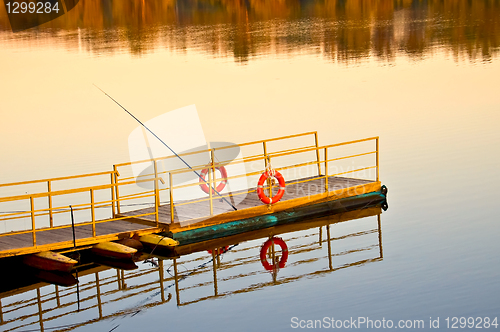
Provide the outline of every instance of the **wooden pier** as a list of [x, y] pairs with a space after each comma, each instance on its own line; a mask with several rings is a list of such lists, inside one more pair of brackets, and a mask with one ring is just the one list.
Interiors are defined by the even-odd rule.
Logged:
[[[319, 147], [316, 131], [300, 134], [246, 143], [237, 146], [246, 156], [229, 160], [219, 160], [218, 153], [235, 145], [181, 154], [185, 159], [198, 153], [206, 156], [207, 162], [187, 168], [163, 170], [160, 165], [174, 156], [114, 165], [112, 171], [74, 176], [6, 184], [0, 185], [0, 190], [38, 186], [35, 191], [19, 195], [0, 195], [0, 223], [23, 222], [26, 228], [0, 234], [0, 258], [28, 254], [48, 250], [71, 251], [102, 242], [113, 241], [138, 235], [165, 232], [172, 234], [219, 224], [261, 216], [269, 215], [303, 206], [381, 191], [379, 176], [379, 138], [375, 137]], [[199, 190], [200, 184], [196, 177], [193, 181], [175, 183], [176, 176], [205, 171], [208, 184], [213, 187], [222, 181], [230, 183], [236, 179], [256, 179], [271, 165], [287, 179], [285, 193], [280, 201], [271, 205], [264, 205], [257, 196], [255, 186], [251, 186], [247, 189], [234, 191], [223, 190], [220, 197], [211, 190], [203, 197], [195, 199], [177, 200], [177, 193], [190, 187]], [[252, 171], [228, 174], [226, 178], [217, 178], [217, 169], [224, 167], [252, 164]], [[131, 168], [141, 164], [148, 166], [151, 172], [147, 174], [134, 175]], [[305, 143], [282, 146], [273, 150], [271, 146], [302, 138]], [[267, 181], [265, 191], [271, 195], [277, 191], [277, 185]], [[228, 208], [228, 202], [245, 195], [237, 205], [237, 211]], [[292, 177], [288, 174], [306, 169], [308, 176]], [[356, 167], [351, 167], [355, 160], [370, 157], [370, 162], [363, 161]], [[17, 208], [5, 208], [22, 204], [30, 208], [11, 212]], [[343, 162], [352, 163], [346, 168], [336, 165]], [[357, 147], [350, 154], [345, 148]]]
[[[174, 231], [180, 229], [185, 229], [202, 226], [199, 222], [206, 221], [213, 218], [210, 215], [210, 207], [206, 201], [193, 200], [181, 202], [184, 204], [191, 204], [189, 209], [183, 209], [183, 215], [174, 212], [173, 224], [172, 220], [170, 204], [161, 205], [158, 210], [160, 222], [169, 224], [169, 230]], [[286, 188], [286, 192], [283, 198], [283, 202], [299, 198], [305, 198], [308, 200], [313, 195], [324, 191], [319, 189], [325, 187], [325, 178], [309, 178], [287, 184]], [[339, 177], [329, 177], [328, 182], [331, 187], [344, 191], [345, 189], [362, 186], [373, 183], [374, 181], [358, 179]], [[244, 191], [245, 199], [237, 205], [238, 210], [260, 207], [264, 206], [258, 197], [255, 190]], [[155, 221], [154, 211], [155, 207], [151, 207], [123, 214], [123, 216], [131, 216], [138, 213], [148, 215], [140, 219], [152, 221]], [[216, 199], [213, 203], [213, 207], [214, 215], [219, 216], [228, 210], [228, 204], [220, 199]], [[190, 220], [193, 224], [184, 226], [178, 224], [180, 220]], [[240, 195], [244, 192], [236, 192], [235, 195]], [[358, 189], [360, 193], [366, 191], [362, 189]], [[273, 206], [273, 211], [277, 211], [276, 206]]]
[[[90, 266], [79, 271], [80, 287], [61, 287], [39, 282], [0, 291], [0, 322], [5, 330], [26, 329], [44, 331], [49, 323], [51, 327], [68, 323], [63, 319], [73, 315], [74, 325], [65, 328], [75, 328], [130, 314], [170, 302], [179, 306], [187, 306], [209, 300], [220, 299], [238, 294], [253, 292], [285, 283], [292, 283], [332, 273], [349, 268], [383, 261], [381, 214], [380, 204], [362, 209], [328, 216], [246, 233], [220, 239], [201, 242], [176, 248], [176, 257], [156, 257], [157, 266], [142, 265], [140, 269], [128, 271], [115, 270], [102, 266]], [[259, 258], [259, 250], [270, 234], [282, 236], [288, 246], [289, 258], [284, 271], [265, 271]], [[223, 257], [214, 257], [205, 251], [227, 246], [231, 248]], [[362, 227], [350, 228], [347, 222], [365, 218]], [[202, 282], [190, 283], [190, 277], [201, 278]], [[356, 247], [342, 241], [356, 239]], [[78, 291], [86, 293], [78, 302]], [[188, 255], [195, 252], [205, 252], [194, 257]], [[200, 263], [208, 262], [213, 260], [202, 269]], [[20, 302], [18, 296], [24, 296], [27, 300]], [[307, 235], [295, 233], [308, 230]], [[62, 314], [60, 308], [67, 308]], [[77, 305], [81, 306], [81, 310], [77, 310]], [[6, 288], [12, 284], [5, 283]]]

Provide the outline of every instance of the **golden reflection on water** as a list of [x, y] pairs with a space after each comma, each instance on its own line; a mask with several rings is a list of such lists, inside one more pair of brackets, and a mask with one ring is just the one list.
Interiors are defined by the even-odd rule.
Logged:
[[[65, 278], [74, 278], [69, 273], [56, 275], [47, 272], [42, 280], [33, 279], [21, 274], [16, 287], [10, 287], [9, 283], [2, 283], [0, 294], [0, 325], [4, 331], [30, 330], [39, 328], [40, 331], [67, 331], [93, 324], [97, 330], [126, 329], [127, 319], [161, 305], [164, 313], [172, 314], [174, 302], [179, 308], [211, 300], [224, 301], [237, 294], [254, 293], [270, 287], [321, 277], [347, 269], [383, 261], [381, 209], [379, 204], [370, 204], [370, 207], [314, 219], [302, 221], [180, 247], [168, 257], [143, 254], [137, 264], [140, 268], [125, 271], [106, 266], [87, 263], [79, 268], [79, 288], [73, 284], [67, 287], [47, 284]], [[282, 266], [271, 271], [266, 271], [259, 257], [262, 246], [270, 233], [284, 239], [289, 255]], [[209, 254], [207, 249], [225, 247], [229, 250], [221, 255]], [[281, 260], [283, 253], [277, 250], [266, 253], [277, 255], [271, 259]], [[164, 324], [163, 320], [150, 323], [150, 327]]]
[[112, 54], [118, 51], [139, 55], [150, 53], [161, 47], [182, 51], [194, 48], [215, 56], [233, 56], [239, 63], [264, 54], [287, 54], [297, 52], [307, 52], [320, 54], [331, 61], [350, 62], [373, 56], [390, 62], [400, 53], [408, 54], [418, 60], [432, 53], [437, 44], [456, 58], [465, 57], [474, 60], [489, 61], [498, 54], [500, 43], [500, 3], [496, 1], [471, 1], [461, 0], [431, 1], [426, 2], [406, 0], [299, 1], [295, 0], [265, 2], [256, 0], [240, 1], [221, 0], [217, 1], [162, 0], [135, 2], [88, 0], [81, 2], [70, 12], [55, 20], [25, 32], [14, 34], [8, 33], [10, 26], [5, 9], [0, 5], [0, 30], [4, 31], [2, 39], [53, 39], [64, 42], [67, 49], [84, 49], [96, 54]]

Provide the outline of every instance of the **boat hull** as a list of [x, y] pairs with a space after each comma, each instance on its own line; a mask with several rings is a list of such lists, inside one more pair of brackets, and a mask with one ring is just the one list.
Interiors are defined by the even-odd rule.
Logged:
[[41, 270], [50, 271], [56, 271], [67, 272], [71, 271], [74, 265], [78, 263], [77, 261], [58, 253], [50, 251], [46, 251], [35, 254], [29, 255], [23, 258], [23, 263], [27, 265]]
[[91, 250], [93, 254], [102, 257], [114, 259], [131, 259], [134, 254], [137, 253], [137, 249], [132, 248], [118, 243], [110, 242], [103, 242], [93, 246]]
[[176, 246], [179, 245], [179, 242], [167, 236], [165, 236], [154, 234], [148, 234], [150, 235], [145, 235], [140, 237], [139, 239], [144, 245], [145, 246], [151, 249], [157, 249], [155, 248], [164, 249], [172, 249]]
[[376, 191], [370, 193], [338, 199], [338, 200], [323, 201], [308, 205], [300, 206], [274, 213], [208, 226], [175, 233], [172, 234], [173, 239], [179, 241], [180, 245], [185, 245], [229, 236], [275, 226], [282, 224], [291, 223], [309, 218], [316, 218], [335, 213], [345, 212], [380, 203], [386, 201], [386, 195], [381, 191]]

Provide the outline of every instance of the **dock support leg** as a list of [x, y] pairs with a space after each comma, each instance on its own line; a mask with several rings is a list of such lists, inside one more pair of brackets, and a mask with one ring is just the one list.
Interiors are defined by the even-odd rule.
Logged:
[[44, 331], [43, 318], [43, 314], [41, 297], [40, 288], [37, 288], [37, 293], [38, 311], [39, 319], [40, 331], [42, 332]]
[[102, 319], [102, 304], [101, 299], [100, 284], [98, 272], [96, 272], [95, 275], [96, 283], [97, 299], [99, 315], [99, 318]]
[[326, 226], [327, 234], [328, 251], [329, 269], [332, 270], [333, 270], [332, 263], [331, 246], [330, 229], [330, 225], [328, 225]]
[[212, 251], [213, 270], [214, 290], [214, 295], [217, 296], [218, 294], [217, 280], [217, 276], [216, 269], [217, 269], [216, 265], [216, 261], [215, 252], [217, 249], [214, 248]]
[[164, 275], [164, 268], [163, 261], [162, 259], [158, 259], [159, 280], [159, 282], [162, 302], [165, 302], [165, 294], [163, 285]]
[[328, 190], [328, 157], [327, 148], [324, 149], [325, 167], [325, 192], [328, 192], [329, 188]]
[[34, 204], [34, 200], [32, 196], [30, 196], [30, 202], [31, 214], [32, 230], [32, 234], [33, 246], [36, 247], [36, 230], [35, 221]]
[[173, 262], [174, 272], [175, 286], [176, 294], [177, 306], [180, 306], [180, 297], [179, 284], [177, 266], [177, 261], [174, 257]]
[[59, 286], [57, 285], [55, 285], [55, 289], [56, 301], [58, 308], [61, 305], [60, 300], [59, 290]]
[[377, 216], [378, 228], [378, 232], [379, 248], [380, 258], [383, 258], [383, 253], [382, 240], [381, 223], [381, 214], [378, 214]]
[[[170, 218], [171, 224], [175, 223], [174, 222], [174, 209], [173, 194], [173, 190], [172, 175], [173, 174], [169, 173], [169, 184], [170, 190], [169, 188], [170, 204]], [[175, 265], [175, 261], [174, 259], [174, 263]]]

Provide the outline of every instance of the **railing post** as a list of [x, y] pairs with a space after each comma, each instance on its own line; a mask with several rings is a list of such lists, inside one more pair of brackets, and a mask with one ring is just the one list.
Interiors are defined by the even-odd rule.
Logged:
[[325, 192], [327, 192], [329, 191], [328, 184], [328, 155], [327, 148], [324, 149], [325, 167]]
[[263, 153], [265, 158], [264, 159], [265, 163], [265, 167], [267, 167], [268, 164], [266, 163], [268, 162], [267, 159], [267, 150], [266, 143], [267, 142], [263, 141]]
[[173, 174], [169, 173], [169, 185], [170, 191], [169, 189], [170, 201], [170, 206], [171, 222], [173, 225], [174, 221], [174, 210], [173, 193], [172, 175]]
[[159, 187], [158, 184], [158, 179], [157, 181], [158, 176], [157, 167], [157, 161], [155, 160], [153, 160], [154, 166], [154, 174], [155, 180], [154, 184], [155, 194], [157, 202], [156, 204], [159, 206], [160, 206], [160, 200], [159, 195], [157, 195]]
[[53, 221], [52, 204], [51, 187], [51, 180], [47, 181], [48, 195], [48, 199], [49, 217], [50, 226], [52, 229], [53, 225]]
[[94, 195], [94, 189], [91, 188], [90, 190], [91, 208], [91, 212], [92, 230], [92, 237], [96, 237], [96, 229], [95, 218], [95, 214]]
[[116, 210], [117, 214], [119, 214], [121, 213], [120, 208], [119, 193], [118, 178], [119, 174], [116, 169], [116, 165], [114, 165], [115, 177], [115, 183], [116, 201]]
[[[116, 217], [115, 202], [115, 189], [116, 191], [115, 174], [117, 173], [112, 173], [110, 174], [111, 180], [111, 201], [112, 213], [112, 217], [114, 218]], [[114, 168], [116, 168], [115, 165]]]
[[377, 137], [376, 140], [376, 172], [376, 180], [378, 183], [379, 179], [379, 137]]
[[[268, 177], [267, 179], [267, 183], [269, 187], [269, 197], [271, 200], [273, 196], [272, 189], [272, 182], [274, 180], [270, 178], [272, 177]], [[266, 164], [271, 165], [271, 159], [269, 155], [267, 158], [268, 159], [268, 163]]]
[[31, 216], [32, 227], [33, 241], [33, 245], [35, 248], [36, 244], [36, 233], [35, 220], [34, 205], [34, 201], [33, 196], [30, 196], [30, 200]]
[[[263, 141], [263, 148], [264, 156], [265, 166], [266, 170], [269, 164], [270, 166], [271, 162], [270, 158], [267, 154], [267, 148], [266, 143], [267, 142]], [[271, 178], [268, 177], [266, 181], [266, 182], [269, 187], [269, 198], [272, 198], [272, 185]]]
[[321, 171], [320, 158], [319, 151], [318, 146], [319, 148], [318, 141], [318, 137], [317, 132], [314, 132], [315, 140], [316, 152], [317, 160], [318, 172], [318, 176], [321, 176]]
[[214, 157], [213, 150], [211, 150], [211, 164], [210, 169], [208, 173], [209, 194], [210, 210], [210, 214], [212, 217], [213, 213], [213, 192], [212, 188], [216, 187], [215, 186], [215, 181], [213, 181], [215, 177]]
[[[160, 203], [159, 198], [159, 190], [157, 186], [156, 185], [155, 194], [155, 215], [156, 227], [159, 227], [159, 207]], [[157, 180], [154, 181], [157, 182]]]

